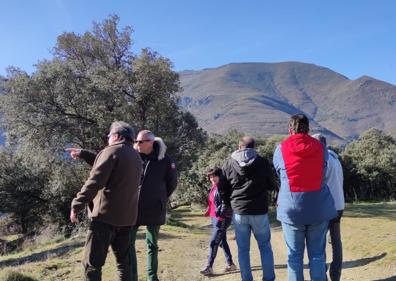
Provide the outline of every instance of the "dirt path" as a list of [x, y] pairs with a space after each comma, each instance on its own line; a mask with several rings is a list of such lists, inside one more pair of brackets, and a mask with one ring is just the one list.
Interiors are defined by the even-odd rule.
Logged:
[[[160, 279], [166, 281], [180, 281], [184, 280], [197, 281], [205, 280], [220, 281], [236, 281], [240, 280], [240, 276], [239, 271], [226, 274], [221, 273], [225, 265], [224, 255], [220, 249], [215, 262], [214, 269], [215, 275], [210, 278], [202, 276], [199, 273], [206, 263], [208, 251], [208, 246], [210, 227], [201, 225], [202, 232], [196, 233], [192, 233], [188, 230], [175, 233], [173, 229], [164, 228], [160, 240], [160, 251], [159, 258], [160, 262], [159, 271]], [[396, 268], [392, 267], [385, 267], [378, 264], [384, 254], [371, 257], [360, 258], [346, 252], [344, 256], [344, 266], [342, 280], [369, 281], [385, 281], [396, 280]], [[281, 227], [274, 227], [272, 230], [272, 244], [274, 255], [277, 280], [287, 280], [287, 260], [285, 244], [282, 235]], [[252, 238], [251, 249], [251, 263], [254, 280], [261, 280], [261, 270], [259, 253], [254, 238]], [[139, 252], [138, 253], [140, 276], [139, 280], [145, 280], [145, 250], [144, 239], [139, 239], [137, 247]], [[229, 233], [229, 243], [235, 261], [237, 262], [237, 252], [236, 243], [233, 237], [232, 229]], [[305, 259], [305, 277], [307, 281], [309, 277], [309, 272], [307, 268], [307, 259]]]

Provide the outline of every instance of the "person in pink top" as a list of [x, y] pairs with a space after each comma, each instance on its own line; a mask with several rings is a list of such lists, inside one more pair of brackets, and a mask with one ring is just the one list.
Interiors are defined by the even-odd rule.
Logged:
[[232, 211], [231, 207], [226, 205], [217, 189], [218, 183], [222, 175], [222, 170], [216, 167], [209, 170], [207, 175], [212, 185], [208, 198], [208, 208], [205, 215], [211, 218], [213, 228], [210, 243], [210, 250], [208, 258], [208, 264], [200, 273], [206, 276], [213, 275], [213, 265], [217, 252], [218, 248], [221, 244], [227, 263], [224, 272], [235, 271], [236, 267], [232, 259], [232, 255], [227, 241], [226, 232], [231, 223], [232, 217]]

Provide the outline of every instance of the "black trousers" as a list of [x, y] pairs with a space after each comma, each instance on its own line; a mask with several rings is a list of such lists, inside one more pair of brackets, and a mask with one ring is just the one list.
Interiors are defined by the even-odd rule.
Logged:
[[91, 221], [88, 232], [84, 252], [84, 257], [82, 262], [84, 267], [85, 281], [101, 281], [101, 269], [105, 262], [107, 256], [109, 245], [111, 247], [115, 256], [118, 272], [118, 280], [123, 281], [131, 281], [130, 260], [130, 232], [131, 226], [119, 227], [96, 221]]

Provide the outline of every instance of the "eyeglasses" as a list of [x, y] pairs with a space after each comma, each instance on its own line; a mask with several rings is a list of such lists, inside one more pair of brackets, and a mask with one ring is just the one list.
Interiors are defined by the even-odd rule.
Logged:
[[153, 141], [151, 140], [135, 140], [134, 143], [137, 144], [144, 144], [142, 143]]

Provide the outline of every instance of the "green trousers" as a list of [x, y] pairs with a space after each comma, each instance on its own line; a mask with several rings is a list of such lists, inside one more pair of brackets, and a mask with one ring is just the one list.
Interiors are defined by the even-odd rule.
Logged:
[[[146, 226], [146, 234], [147, 256], [147, 270], [148, 280], [153, 281], [158, 279], [157, 273], [158, 269], [158, 240], [160, 225], [153, 226]], [[130, 249], [131, 265], [131, 273], [132, 281], [138, 281], [137, 261], [135, 244], [137, 233], [139, 226], [133, 226], [131, 230], [131, 245]]]

